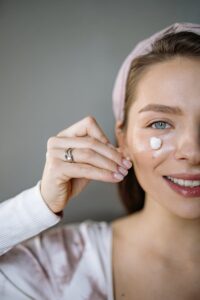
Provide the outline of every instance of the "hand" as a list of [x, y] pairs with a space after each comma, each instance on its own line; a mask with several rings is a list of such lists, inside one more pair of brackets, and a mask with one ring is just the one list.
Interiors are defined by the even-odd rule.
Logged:
[[[121, 153], [113, 146], [108, 145], [109, 141], [105, 134], [98, 124], [94, 117], [88, 116], [62, 131], [55, 136], [49, 138], [47, 144], [46, 162], [43, 172], [40, 189], [42, 197], [50, 209], [55, 213], [62, 211], [70, 199], [80, 193], [92, 179], [108, 182], [118, 182], [124, 178], [118, 179], [114, 177], [114, 173], [124, 173], [124, 177], [128, 173], [127, 168], [123, 165]], [[75, 162], [73, 163], [67, 162], [64, 157], [65, 151], [69, 147], [74, 148], [72, 154]]]

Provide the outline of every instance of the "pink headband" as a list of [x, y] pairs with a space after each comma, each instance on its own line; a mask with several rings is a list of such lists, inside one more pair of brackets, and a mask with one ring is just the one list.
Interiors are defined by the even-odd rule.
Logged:
[[127, 57], [124, 61], [117, 75], [113, 90], [112, 97], [112, 105], [115, 118], [119, 123], [123, 122], [124, 118], [124, 107], [126, 88], [126, 83], [131, 63], [136, 57], [142, 55], [146, 54], [152, 50], [152, 44], [157, 38], [161, 38], [166, 34], [173, 32], [187, 31], [191, 31], [195, 33], [200, 34], [200, 24], [186, 23], [175, 23], [154, 34], [148, 38], [143, 40], [136, 45], [132, 51]]

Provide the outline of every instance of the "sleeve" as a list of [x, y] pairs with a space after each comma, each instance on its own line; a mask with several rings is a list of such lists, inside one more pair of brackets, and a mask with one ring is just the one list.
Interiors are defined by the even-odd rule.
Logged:
[[34, 187], [29, 189], [25, 190], [16, 196], [5, 201], [0, 204], [0, 222], [1, 226], [0, 235], [0, 255], [4, 254], [8, 251], [14, 246], [20, 243], [25, 240], [30, 238], [51, 227], [58, 223], [63, 217], [63, 212], [56, 214], [52, 212], [43, 199], [40, 192], [40, 180]]
[[[81, 227], [78, 222], [77, 224], [67, 224], [42, 232], [38, 235], [23, 242], [17, 245], [0, 257], [0, 290], [1, 300], [8, 300], [12, 299], [19, 300], [25, 299], [50, 300], [60, 299], [65, 295], [67, 299], [83, 299], [81, 296], [74, 297], [74, 293], [79, 291], [79, 284], [85, 280], [85, 265], [83, 265], [84, 269], [82, 277], [80, 277], [81, 270], [79, 265], [84, 264], [84, 256], [86, 249], [84, 235], [80, 229]], [[74, 277], [78, 276], [78, 283], [75, 282]]]

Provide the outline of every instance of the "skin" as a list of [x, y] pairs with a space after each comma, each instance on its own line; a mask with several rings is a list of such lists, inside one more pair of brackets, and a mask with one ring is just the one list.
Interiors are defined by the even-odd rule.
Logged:
[[[123, 132], [117, 123], [115, 131], [123, 156], [130, 156], [137, 177], [146, 194], [144, 210], [126, 217], [121, 218], [112, 222], [113, 234], [113, 271], [115, 295], [116, 299], [188, 299], [200, 299], [200, 290], [198, 282], [200, 282], [200, 234], [200, 198], [187, 198], [170, 189], [162, 176], [178, 173], [200, 173], [200, 59], [178, 57], [171, 60], [156, 64], [149, 68], [138, 85], [137, 98], [130, 108], [127, 132]], [[141, 109], [151, 103], [178, 107], [183, 111], [180, 115], [150, 111], [139, 113]], [[162, 138], [162, 147], [158, 150], [152, 150], [149, 141], [152, 136]], [[157, 121], [168, 122], [163, 124], [164, 130], [157, 125], [155, 129], [155, 124], [147, 127], [150, 123]], [[155, 298], [155, 294], [160, 296]]]
[[[122, 299], [153, 300], [159, 299], [182, 300], [195, 300], [200, 298], [200, 269], [199, 248], [200, 207], [199, 198], [187, 198], [172, 191], [161, 176], [185, 172], [195, 173], [200, 172], [199, 130], [200, 110], [200, 86], [200, 60], [177, 58], [172, 60], [152, 66], [144, 75], [138, 86], [137, 100], [132, 104], [129, 113], [128, 131], [124, 133], [120, 128], [119, 124], [116, 124], [116, 135], [121, 149], [111, 148], [108, 144], [109, 140], [94, 118], [90, 116], [79, 121], [48, 140], [46, 160], [41, 183], [41, 194], [48, 207], [55, 213], [62, 211], [71, 198], [79, 194], [91, 179], [112, 182], [123, 180], [114, 178], [114, 172], [121, 171], [125, 157], [130, 157], [137, 177], [146, 194], [145, 205], [143, 210], [127, 217], [116, 220], [112, 223], [113, 235], [112, 259], [113, 275], [113, 286], [116, 300]], [[174, 106], [178, 106], [182, 113], [178, 115], [154, 112], [138, 112], [150, 103]], [[162, 145], [160, 149], [156, 150], [151, 149], [150, 144], [151, 137], [156, 137], [162, 139]], [[73, 147], [74, 163], [69, 163], [64, 160], [65, 149]], [[154, 128], [155, 123], [150, 127], [149, 123], [163, 120], [167, 127], [163, 129]]]

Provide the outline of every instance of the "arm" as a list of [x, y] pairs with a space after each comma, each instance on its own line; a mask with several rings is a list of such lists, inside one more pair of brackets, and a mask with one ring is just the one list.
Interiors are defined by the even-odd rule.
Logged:
[[17, 244], [23, 241], [36, 235], [50, 227], [56, 224], [61, 220], [63, 216], [63, 212], [59, 214], [56, 214], [52, 212], [43, 199], [40, 192], [40, 180], [34, 187], [33, 187], [22, 192], [16, 196], [7, 200], [0, 204], [0, 222], [1, 226], [0, 235], [0, 255], [4, 254]]

